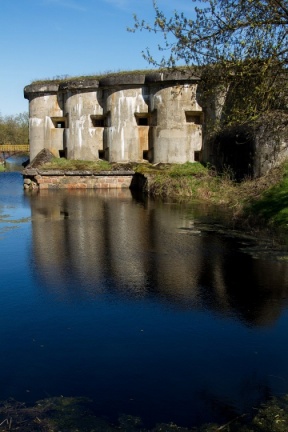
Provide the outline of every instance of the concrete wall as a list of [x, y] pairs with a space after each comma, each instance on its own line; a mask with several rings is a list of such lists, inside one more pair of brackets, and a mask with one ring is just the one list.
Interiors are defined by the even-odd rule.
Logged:
[[135, 113], [148, 113], [148, 107], [144, 100], [141, 88], [130, 88], [126, 89], [106, 90], [106, 112], [110, 117], [110, 124], [107, 130], [107, 135], [106, 146], [109, 156], [110, 162], [125, 161], [141, 161], [143, 158], [143, 150], [148, 150], [148, 133], [145, 133], [149, 126], [142, 126], [138, 127], [135, 115]]
[[31, 160], [44, 148], [51, 150], [55, 155], [72, 159], [95, 160], [100, 158], [113, 162], [141, 161], [147, 158], [150, 162], [181, 163], [195, 160], [195, 152], [200, 152], [202, 145], [202, 110], [196, 99], [197, 79], [183, 72], [172, 72], [174, 73], [126, 74], [107, 77], [100, 80], [88, 79], [63, 82], [59, 85], [53, 84], [33, 84], [24, 88], [24, 96], [29, 100], [30, 120], [30, 154]]
[[56, 129], [51, 119], [52, 118], [63, 117], [63, 111], [58, 96], [58, 86], [52, 85], [34, 85], [30, 92], [29, 103], [29, 142], [33, 144], [30, 147], [30, 155], [32, 160], [44, 147], [49, 148], [55, 155], [59, 154], [59, 150], [63, 150], [63, 129]]
[[102, 92], [98, 90], [98, 80], [87, 80], [79, 89], [75, 82], [59, 85], [59, 93], [63, 95], [64, 105], [64, 115], [67, 116], [68, 123], [64, 133], [64, 144], [65, 156], [69, 159], [95, 160], [99, 158], [99, 151], [103, 150], [103, 128], [97, 128], [93, 126], [93, 116], [99, 116], [103, 115], [103, 109], [101, 105], [101, 98]]
[[189, 84], [189, 83], [173, 85], [171, 83], [160, 87], [155, 84], [151, 89], [150, 100], [151, 106], [150, 111], [155, 114], [152, 129], [153, 137], [150, 144], [150, 151], [152, 155], [153, 162], [157, 163], [161, 162], [170, 163], [184, 163], [187, 161], [194, 161], [195, 152], [200, 151], [202, 146], [202, 124], [195, 124], [195, 122], [189, 122], [189, 114], [191, 118], [202, 111], [196, 100], [196, 84]]

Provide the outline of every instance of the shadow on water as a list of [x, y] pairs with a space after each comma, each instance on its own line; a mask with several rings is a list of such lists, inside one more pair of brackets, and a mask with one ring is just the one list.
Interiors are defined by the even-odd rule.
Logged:
[[[0, 319], [0, 340], [6, 354], [0, 357], [1, 399], [10, 397], [30, 403], [43, 399], [44, 412], [39, 407], [37, 417], [42, 421], [47, 408], [58, 412], [53, 403], [70, 406], [71, 397], [86, 396], [93, 400], [93, 414], [103, 419], [102, 430], [109, 430], [107, 424], [112, 422], [121, 430], [137, 430], [135, 417], [141, 417], [144, 428], [155, 428], [156, 423], [173, 423], [189, 427], [209, 422], [226, 423], [277, 395], [288, 393], [288, 344], [284, 343], [288, 321], [287, 306], [288, 264], [268, 256], [255, 258], [243, 251], [243, 239], [232, 238], [204, 228], [208, 222], [222, 217], [208, 206], [155, 201], [123, 191], [103, 191], [44, 191], [39, 194], [25, 195], [25, 206], [29, 205], [31, 220], [0, 242], [3, 249], [2, 298], [2, 315]], [[10, 270], [15, 259], [17, 249], [17, 272]], [[56, 401], [50, 398], [56, 395], [65, 397]], [[24, 206], [22, 202], [15, 201], [14, 206]], [[9, 201], [9, 210], [13, 218], [12, 205]], [[247, 248], [252, 243], [246, 239]]]
[[5, 160], [5, 171], [10, 172], [20, 172], [22, 171], [24, 166], [27, 165], [27, 161], [29, 160], [29, 155], [23, 154], [19, 155], [17, 155], [11, 156]]

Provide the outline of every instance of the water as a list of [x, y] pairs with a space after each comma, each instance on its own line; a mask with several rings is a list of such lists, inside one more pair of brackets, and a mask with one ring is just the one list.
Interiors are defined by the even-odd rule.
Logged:
[[47, 192], [31, 195], [23, 193], [21, 173], [0, 173], [0, 240], [1, 262], [0, 367], [0, 400], [10, 397], [30, 403], [43, 398], [55, 396], [87, 396], [93, 399], [95, 412], [114, 421], [123, 413], [140, 416], [148, 428], [159, 422], [170, 422], [189, 427], [211, 421], [226, 422], [275, 395], [288, 393], [288, 346], [287, 341], [288, 313], [287, 308], [288, 264], [268, 255], [255, 259], [244, 250], [249, 241], [238, 240], [203, 229], [203, 223], [211, 216], [209, 208], [188, 204], [165, 203], [138, 199], [128, 191], [99, 191]]

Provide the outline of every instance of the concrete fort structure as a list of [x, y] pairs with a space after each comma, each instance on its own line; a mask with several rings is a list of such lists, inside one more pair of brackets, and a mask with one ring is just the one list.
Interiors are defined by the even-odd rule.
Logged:
[[49, 81], [42, 83], [34, 83], [25, 87], [23, 96], [29, 100], [30, 123], [29, 127], [30, 141], [30, 161], [44, 148], [49, 149], [55, 156], [78, 160], [95, 160], [102, 159], [112, 162], [140, 162], [144, 160], [154, 163], [181, 163], [197, 161], [202, 145], [202, 131], [203, 115], [201, 106], [197, 102], [197, 94], [198, 78], [191, 76], [187, 71], [157, 72], [121, 73], [96, 79], [88, 78], [63, 81]]

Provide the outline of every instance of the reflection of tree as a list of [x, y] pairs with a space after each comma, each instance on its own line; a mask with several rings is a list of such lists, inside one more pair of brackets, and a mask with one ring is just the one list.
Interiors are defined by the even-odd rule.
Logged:
[[[232, 239], [222, 239], [215, 235], [209, 235], [211, 247], [220, 241], [222, 244], [222, 254], [216, 254], [211, 258], [207, 259], [207, 264], [203, 265], [199, 282], [206, 292], [206, 298], [210, 305], [218, 311], [229, 314], [233, 310], [240, 318], [252, 325], [266, 325], [272, 323], [279, 316], [281, 309], [281, 304], [287, 295], [288, 270], [287, 265], [283, 262], [277, 262], [266, 260], [253, 260], [250, 255], [241, 253], [235, 251], [235, 245]], [[204, 291], [203, 298], [205, 298]]]
[[236, 314], [251, 325], [269, 324], [276, 319], [280, 312], [282, 299], [287, 296], [288, 279], [287, 264], [253, 259], [239, 251], [235, 245], [235, 241], [212, 233], [198, 233], [193, 224], [193, 217], [188, 213], [194, 210], [185, 206], [147, 201], [132, 200], [129, 191], [88, 191], [58, 192], [31, 196], [31, 205], [33, 221], [33, 237], [34, 253], [38, 271], [37, 275], [48, 289], [69, 297], [75, 292], [84, 296], [95, 296], [100, 292], [114, 291], [135, 296], [156, 296], [162, 300], [188, 308], [208, 308], [222, 314]]

